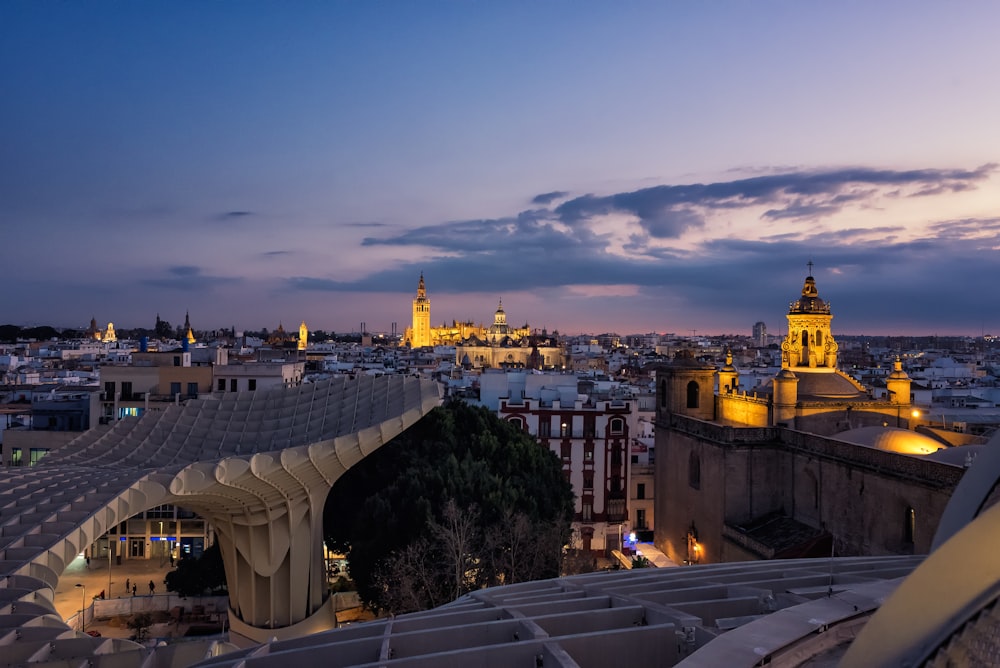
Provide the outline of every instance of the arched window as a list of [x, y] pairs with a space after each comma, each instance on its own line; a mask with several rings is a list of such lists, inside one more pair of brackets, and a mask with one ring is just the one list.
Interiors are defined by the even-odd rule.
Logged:
[[687, 384], [687, 408], [699, 408], [699, 386], [697, 382], [692, 380]]
[[509, 417], [508, 421], [513, 425], [520, 431], [524, 431], [524, 423], [523, 419], [519, 416]]
[[817, 330], [815, 336], [816, 345], [818, 346], [822, 346], [823, 344], [823, 335], [822, 330]]
[[620, 418], [613, 418], [610, 422], [610, 431], [612, 434], [619, 435], [623, 433], [624, 429], [624, 420]]
[[695, 489], [700, 489], [700, 460], [698, 456], [695, 452], [691, 452], [689, 456], [689, 485]]

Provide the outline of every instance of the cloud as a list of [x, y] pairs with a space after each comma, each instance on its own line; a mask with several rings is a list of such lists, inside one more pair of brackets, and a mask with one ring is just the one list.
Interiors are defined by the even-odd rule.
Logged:
[[531, 202], [532, 204], [545, 206], [551, 204], [554, 200], [563, 199], [571, 193], [564, 191], [554, 191], [540, 194], [532, 198]]
[[[935, 169], [902, 171], [864, 169], [808, 170], [705, 184], [665, 185], [603, 196], [590, 194], [505, 217], [444, 222], [364, 239], [363, 246], [400, 246], [414, 258], [347, 281], [305, 275], [286, 280], [287, 289], [347, 293], [397, 293], [413, 285], [422, 270], [435, 296], [460, 295], [470, 292], [530, 295], [551, 305], [543, 316], [552, 325], [554, 312], [584, 298], [598, 300], [586, 308], [621, 309], [612, 300], [629, 299], [647, 309], [664, 309], [656, 316], [675, 323], [713, 312], [720, 319], [751, 322], [769, 318], [780, 329], [788, 301], [796, 297], [812, 259], [823, 297], [851, 307], [837, 312], [839, 326], [853, 332], [878, 330], [871, 323], [898, 322], [900, 327], [926, 321], [931, 308], [950, 323], [968, 322], [970, 313], [1000, 312], [1000, 294], [954, 290], [952, 277], [972, 284], [986, 276], [996, 278], [995, 249], [1000, 248], [1000, 218], [958, 218], [910, 225], [910, 214], [888, 209], [883, 223], [837, 228], [836, 223], [800, 225], [852, 211], [864, 209], [878, 222], [881, 208], [901, 206], [912, 197], [927, 197], [927, 188], [940, 188], [943, 195], [979, 187], [996, 169], [988, 165], [972, 170]], [[750, 222], [727, 233], [731, 216]], [[445, 313], [445, 317], [470, 317], [469, 313]]]
[[255, 215], [253, 212], [242, 210], [234, 210], [215, 215], [215, 220], [224, 221], [232, 221], [237, 220]]
[[203, 292], [211, 290], [218, 286], [227, 285], [242, 282], [241, 278], [233, 277], [204, 275], [199, 267], [187, 265], [178, 265], [165, 268], [165, 276], [139, 279], [139, 283], [148, 287], [174, 290]]
[[832, 170], [804, 170], [705, 184], [663, 185], [604, 196], [586, 195], [561, 203], [555, 210], [564, 222], [572, 223], [618, 211], [636, 216], [650, 236], [656, 238], [678, 238], [686, 232], [703, 227], [707, 212], [761, 206], [770, 207], [762, 214], [765, 219], [818, 219], [835, 215], [851, 205], [864, 204], [900, 188], [911, 189], [910, 196], [923, 196], [968, 190], [994, 173], [998, 166], [991, 163], [972, 170], [942, 169], [907, 170], [879, 170], [867, 168], [852, 168]]
[[260, 257], [270, 258], [290, 255], [293, 254], [293, 251], [283, 250], [273, 250], [271, 251], [267, 251], [260, 253]]

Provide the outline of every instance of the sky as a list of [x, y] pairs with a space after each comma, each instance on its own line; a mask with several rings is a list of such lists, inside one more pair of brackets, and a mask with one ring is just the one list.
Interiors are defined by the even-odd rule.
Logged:
[[0, 10], [0, 324], [86, 327], [92, 317], [120, 328], [152, 327], [157, 315], [176, 325], [189, 313], [194, 329], [297, 327], [340, 331], [405, 329], [419, 277], [425, 275], [433, 325], [460, 319], [489, 323], [500, 299], [511, 323], [569, 333], [743, 333], [762, 320], [773, 334], [783, 331], [789, 302], [798, 298], [811, 260], [820, 296], [832, 303], [834, 334], [1000, 334], [1000, 87], [998, 83], [1000, 2], [598, 2], [568, 1], [239, 2], [4, 0]]

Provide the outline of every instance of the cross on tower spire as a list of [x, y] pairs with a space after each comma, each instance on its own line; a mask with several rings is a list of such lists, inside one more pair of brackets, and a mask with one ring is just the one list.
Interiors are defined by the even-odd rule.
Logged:
[[811, 276], [813, 272], [812, 271], [814, 264], [812, 260], [809, 260], [807, 264], [809, 272], [810, 273], [807, 274]]

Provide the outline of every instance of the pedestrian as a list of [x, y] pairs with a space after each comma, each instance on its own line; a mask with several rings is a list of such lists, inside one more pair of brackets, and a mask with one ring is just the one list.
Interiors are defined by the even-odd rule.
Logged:
[[137, 595], [137, 586], [138, 585], [134, 584], [132, 586], [132, 595], [133, 597]]
[[171, 551], [169, 556], [170, 560], [170, 564], [171, 568], [173, 568], [175, 559], [173, 552]]
[[126, 581], [125, 586], [126, 594], [127, 596], [131, 589], [130, 578], [127, 578]]
[[155, 591], [155, 586], [154, 582], [150, 579], [149, 586], [150, 596], [154, 595]]
[[89, 570], [90, 562], [90, 557], [88, 554], [85, 558], [86, 565], [88, 568]]

